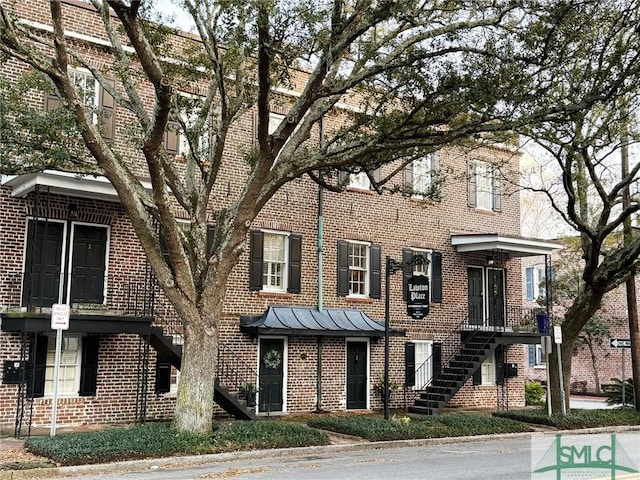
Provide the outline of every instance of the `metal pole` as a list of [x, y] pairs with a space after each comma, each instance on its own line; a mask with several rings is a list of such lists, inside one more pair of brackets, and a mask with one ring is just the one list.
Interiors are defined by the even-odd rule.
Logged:
[[56, 432], [56, 416], [57, 406], [58, 388], [59, 372], [61, 352], [62, 342], [62, 329], [57, 328], [56, 343], [54, 370], [53, 389], [52, 408], [51, 417], [51, 423], [50, 436], [55, 436]]
[[558, 352], [558, 361], [559, 375], [560, 387], [561, 403], [562, 415], [566, 415], [567, 411], [565, 394], [564, 387], [563, 374], [562, 365], [561, 344], [556, 344]]
[[384, 410], [384, 418], [385, 420], [389, 419], [389, 342], [389, 331], [390, 289], [390, 257], [386, 255], [385, 282], [385, 339], [384, 362], [384, 392], [383, 396]]
[[626, 348], [621, 348], [622, 356], [622, 379], [621, 377], [622, 383], [622, 403], [623, 407], [626, 406], [626, 385], [625, 380], [626, 376], [625, 367], [625, 359], [626, 355], [625, 354]]

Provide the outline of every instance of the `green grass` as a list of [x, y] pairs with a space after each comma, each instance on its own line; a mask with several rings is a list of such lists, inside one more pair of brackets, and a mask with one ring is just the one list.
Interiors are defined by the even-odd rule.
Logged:
[[198, 454], [257, 449], [290, 447], [308, 445], [325, 445], [329, 443], [328, 434], [291, 422], [265, 421], [220, 423], [211, 435], [201, 435], [179, 432], [171, 428], [168, 424], [154, 423], [128, 428], [120, 428], [89, 432], [62, 434], [52, 437], [46, 436], [29, 438], [25, 443], [29, 450], [33, 453], [50, 459], [61, 465], [77, 465], [169, 456], [181, 454]]
[[494, 413], [495, 417], [507, 418], [523, 422], [547, 425], [561, 429], [565, 429], [569, 430], [574, 429], [612, 426], [623, 425], [640, 425], [640, 414], [629, 408], [621, 409], [595, 409], [591, 410], [573, 409], [567, 416], [559, 415], [548, 416], [545, 409], [518, 410], [499, 412]]
[[429, 438], [438, 438], [452, 436], [457, 436], [521, 432], [532, 431], [529, 427], [517, 421], [501, 418], [463, 414], [444, 414], [432, 417], [412, 415], [396, 419], [386, 420], [371, 416], [341, 416], [312, 419], [308, 421], [308, 426], [345, 434], [361, 437], [370, 441], [380, 441]]

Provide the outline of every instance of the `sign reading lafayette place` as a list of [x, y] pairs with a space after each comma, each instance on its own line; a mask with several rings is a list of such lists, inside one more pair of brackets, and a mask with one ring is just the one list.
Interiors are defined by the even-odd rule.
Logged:
[[407, 279], [407, 314], [413, 318], [418, 319], [424, 318], [429, 312], [430, 290], [428, 277], [423, 275], [414, 275]]

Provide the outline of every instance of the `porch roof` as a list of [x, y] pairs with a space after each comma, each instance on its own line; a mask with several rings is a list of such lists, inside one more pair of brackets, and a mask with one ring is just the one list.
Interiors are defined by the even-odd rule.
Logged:
[[[240, 316], [240, 327], [242, 331], [252, 334], [276, 334], [313, 336], [368, 337], [384, 337], [385, 325], [372, 319], [359, 309], [344, 309], [330, 308], [320, 311], [317, 307], [303, 306], [269, 306], [261, 316]], [[394, 331], [389, 333], [396, 336], [403, 336], [404, 332]]]
[[[35, 190], [36, 186], [44, 186], [52, 193], [77, 197], [119, 202], [119, 198], [115, 189], [107, 178], [99, 175], [81, 174], [49, 170], [40, 172], [11, 176], [1, 177], [2, 184], [11, 187], [11, 196], [21, 198]], [[141, 181], [146, 190], [151, 191], [151, 186], [150, 182]]]
[[466, 233], [456, 232], [451, 234], [451, 244], [455, 247], [456, 251], [461, 253], [478, 252], [498, 252], [506, 254], [510, 257], [522, 257], [544, 255], [549, 255], [554, 251], [564, 247], [561, 243], [540, 239], [517, 236], [502, 235], [495, 233]]
[[[69, 320], [69, 328], [67, 332], [74, 333], [111, 334], [125, 333], [145, 335], [149, 334], [153, 318], [146, 316], [134, 316], [103, 314], [83, 314], [71, 313]], [[51, 332], [51, 313], [18, 312], [0, 313], [0, 330], [4, 331], [32, 333]]]

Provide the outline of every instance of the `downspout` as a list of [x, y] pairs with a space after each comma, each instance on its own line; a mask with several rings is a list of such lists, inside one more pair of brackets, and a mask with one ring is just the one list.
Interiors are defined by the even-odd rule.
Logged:
[[[317, 303], [318, 311], [322, 313], [323, 307], [323, 189], [321, 185], [318, 185], [318, 191], [317, 232]], [[317, 383], [316, 390], [317, 394], [316, 407], [316, 411], [320, 412], [322, 409], [322, 362], [323, 336], [317, 336]], [[322, 147], [323, 142], [324, 128], [323, 117], [321, 116], [319, 122], [319, 146]]]

